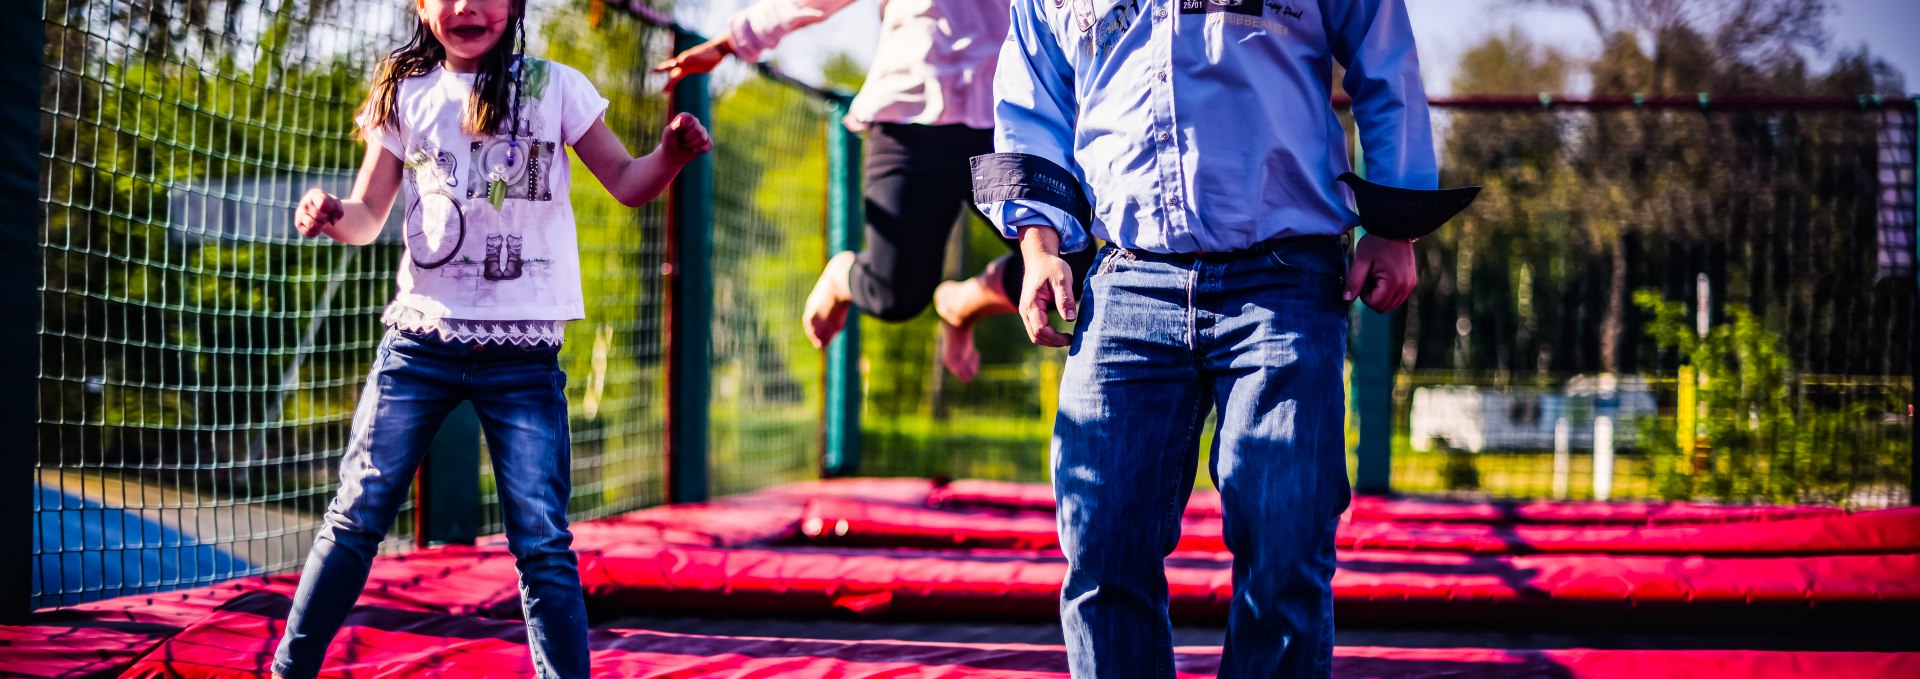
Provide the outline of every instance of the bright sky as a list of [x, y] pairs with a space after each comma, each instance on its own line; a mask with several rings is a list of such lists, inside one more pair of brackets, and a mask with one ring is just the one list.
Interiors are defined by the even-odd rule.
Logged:
[[[1515, 9], [1508, 0], [1408, 0], [1430, 93], [1445, 94], [1459, 55], [1487, 36], [1516, 27], [1541, 43], [1557, 45], [1577, 55], [1592, 55], [1598, 52], [1599, 42], [1583, 18], [1570, 12], [1535, 8]], [[1866, 46], [1906, 74], [1908, 89], [1920, 91], [1920, 0], [1837, 0], [1838, 16], [1833, 18], [1834, 48]], [[792, 34], [773, 53], [784, 70], [804, 80], [818, 83], [820, 63], [836, 52], [846, 52], [863, 64], [870, 62], [878, 29], [877, 0], [858, 0], [824, 23]], [[708, 35], [724, 30], [727, 16], [754, 0], [710, 0], [707, 11], [680, 17], [682, 21]], [[1823, 66], [1831, 54], [1816, 59]]]

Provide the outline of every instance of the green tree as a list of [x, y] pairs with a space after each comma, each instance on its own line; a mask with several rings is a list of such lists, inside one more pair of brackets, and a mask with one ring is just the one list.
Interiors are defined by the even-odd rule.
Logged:
[[1878, 397], [1854, 398], [1835, 406], [1809, 396], [1815, 389], [1793, 365], [1781, 336], [1745, 308], [1730, 304], [1726, 310], [1728, 321], [1700, 335], [1686, 306], [1648, 289], [1635, 292], [1635, 302], [1649, 313], [1646, 331], [1662, 349], [1673, 349], [1697, 377], [1699, 449], [1679, 447], [1672, 422], [1652, 417], [1640, 422], [1642, 443], [1653, 462], [1656, 489], [1671, 500], [1705, 496], [1728, 501], [1787, 503], [1848, 503], [1860, 489], [1898, 484], [1912, 451], [1902, 427], [1878, 425], [1903, 410], [1904, 400], [1898, 392], [1882, 392]]

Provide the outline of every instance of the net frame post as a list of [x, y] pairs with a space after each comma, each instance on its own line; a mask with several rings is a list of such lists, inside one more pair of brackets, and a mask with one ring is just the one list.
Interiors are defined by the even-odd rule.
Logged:
[[[0, 117], [13, 132], [0, 136], [0, 213], [16, 215], [0, 233], [0, 251], [6, 254], [0, 269], [0, 385], [5, 385], [0, 402], [0, 437], [15, 443], [10, 453], [0, 454], [0, 482], [14, 491], [0, 491], [0, 533], [24, 537], [36, 535], [34, 506], [38, 491], [36, 472], [39, 456], [38, 440], [39, 330], [43, 268], [41, 247], [44, 207], [39, 203], [41, 99], [43, 68], [35, 65], [8, 69], [0, 78], [4, 91], [36, 95], [11, 97], [0, 108]], [[0, 622], [20, 621], [31, 612], [35, 580], [33, 573], [36, 548], [10, 549], [0, 561]], [[0, 53], [11, 54], [11, 64], [43, 64], [46, 31], [37, 13], [23, 13], [0, 31], [5, 37]]]
[[[672, 503], [704, 502], [710, 494], [708, 450], [711, 400], [710, 370], [713, 317], [713, 156], [706, 153], [684, 166], [671, 186], [668, 205], [667, 252], [668, 270], [666, 346], [667, 359], [666, 456], [665, 484], [667, 500]], [[684, 77], [673, 88], [669, 98], [669, 117], [690, 112], [711, 130], [713, 126], [708, 75], [700, 74]], [[704, 37], [675, 26], [675, 53], [679, 53], [703, 43]]]
[[[1354, 482], [1354, 492], [1367, 495], [1384, 495], [1391, 492], [1391, 442], [1394, 430], [1392, 400], [1394, 373], [1390, 351], [1393, 315], [1375, 311], [1356, 299], [1351, 314], [1351, 361], [1350, 396], [1353, 414], [1358, 420], [1359, 439], [1355, 449], [1357, 464]], [[1364, 179], [1367, 175], [1362, 147], [1357, 126], [1350, 132], [1353, 172]], [[1355, 227], [1356, 240], [1365, 237], [1365, 228]]]
[[[1920, 506], [1920, 418], [1915, 417], [1914, 404], [1920, 403], [1920, 343], [1913, 343], [1909, 353], [1910, 390], [1908, 415], [1910, 440], [1909, 457], [1909, 478], [1907, 502], [1909, 506]], [[1920, 92], [1909, 95], [1913, 104], [1913, 123], [1912, 138], [1915, 144], [1915, 160], [1920, 162]], [[1916, 201], [1916, 232], [1915, 236], [1916, 252], [1916, 286], [1920, 286], [1920, 201]], [[1916, 185], [1908, 189], [1920, 194], [1920, 177], [1915, 177]]]
[[461, 404], [447, 416], [433, 440], [416, 481], [415, 539], [417, 545], [423, 547], [442, 544], [473, 545], [477, 539], [482, 519], [480, 491], [480, 458], [481, 428], [479, 419], [471, 401]]
[[[861, 411], [864, 391], [859, 367], [861, 352], [859, 313], [848, 314], [845, 326], [829, 346], [826, 360], [822, 457], [819, 474], [824, 478], [858, 474], [861, 446]], [[844, 120], [850, 109], [851, 97], [840, 93], [832, 98], [833, 111], [827, 126], [828, 180], [827, 257], [843, 251], [857, 251], [862, 247], [863, 209], [863, 151], [861, 138], [846, 127]]]

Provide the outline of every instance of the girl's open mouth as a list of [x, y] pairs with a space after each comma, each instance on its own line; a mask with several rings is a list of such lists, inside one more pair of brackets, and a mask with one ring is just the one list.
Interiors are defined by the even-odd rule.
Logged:
[[462, 26], [453, 28], [450, 32], [456, 36], [463, 39], [475, 39], [483, 36], [486, 32], [485, 26]]

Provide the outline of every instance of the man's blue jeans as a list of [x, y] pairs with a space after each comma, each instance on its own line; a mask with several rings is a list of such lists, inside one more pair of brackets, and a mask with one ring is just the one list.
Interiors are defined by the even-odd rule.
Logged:
[[326, 649], [364, 587], [378, 546], [411, 488], [413, 475], [444, 418], [463, 401], [471, 401], [481, 421], [492, 459], [508, 540], [520, 577], [520, 590], [535, 671], [539, 677], [587, 677], [589, 672], [588, 631], [581, 584], [566, 515], [571, 491], [568, 416], [557, 346], [478, 345], [443, 341], [436, 336], [389, 330], [381, 343], [356, 413], [340, 472], [340, 489], [330, 505], [305, 565], [272, 669], [287, 679], [307, 679], [318, 674]]
[[1070, 568], [1062, 593], [1062, 617], [1073, 677], [1172, 677], [1174, 672], [1164, 559], [1177, 545], [1181, 518], [1195, 479], [1200, 430], [1210, 409], [1219, 408], [1210, 473], [1223, 498], [1225, 542], [1234, 555], [1228, 634], [1220, 671], [1223, 677], [1328, 677], [1333, 641], [1331, 579], [1335, 569], [1335, 527], [1350, 495], [1345, 466], [1342, 376], [1348, 306], [1341, 298], [1347, 259], [1337, 238], [1276, 240], [1268, 249], [1201, 257], [1105, 249], [1083, 287], [1077, 326], [1063, 376], [1052, 450], [1059, 530]]

